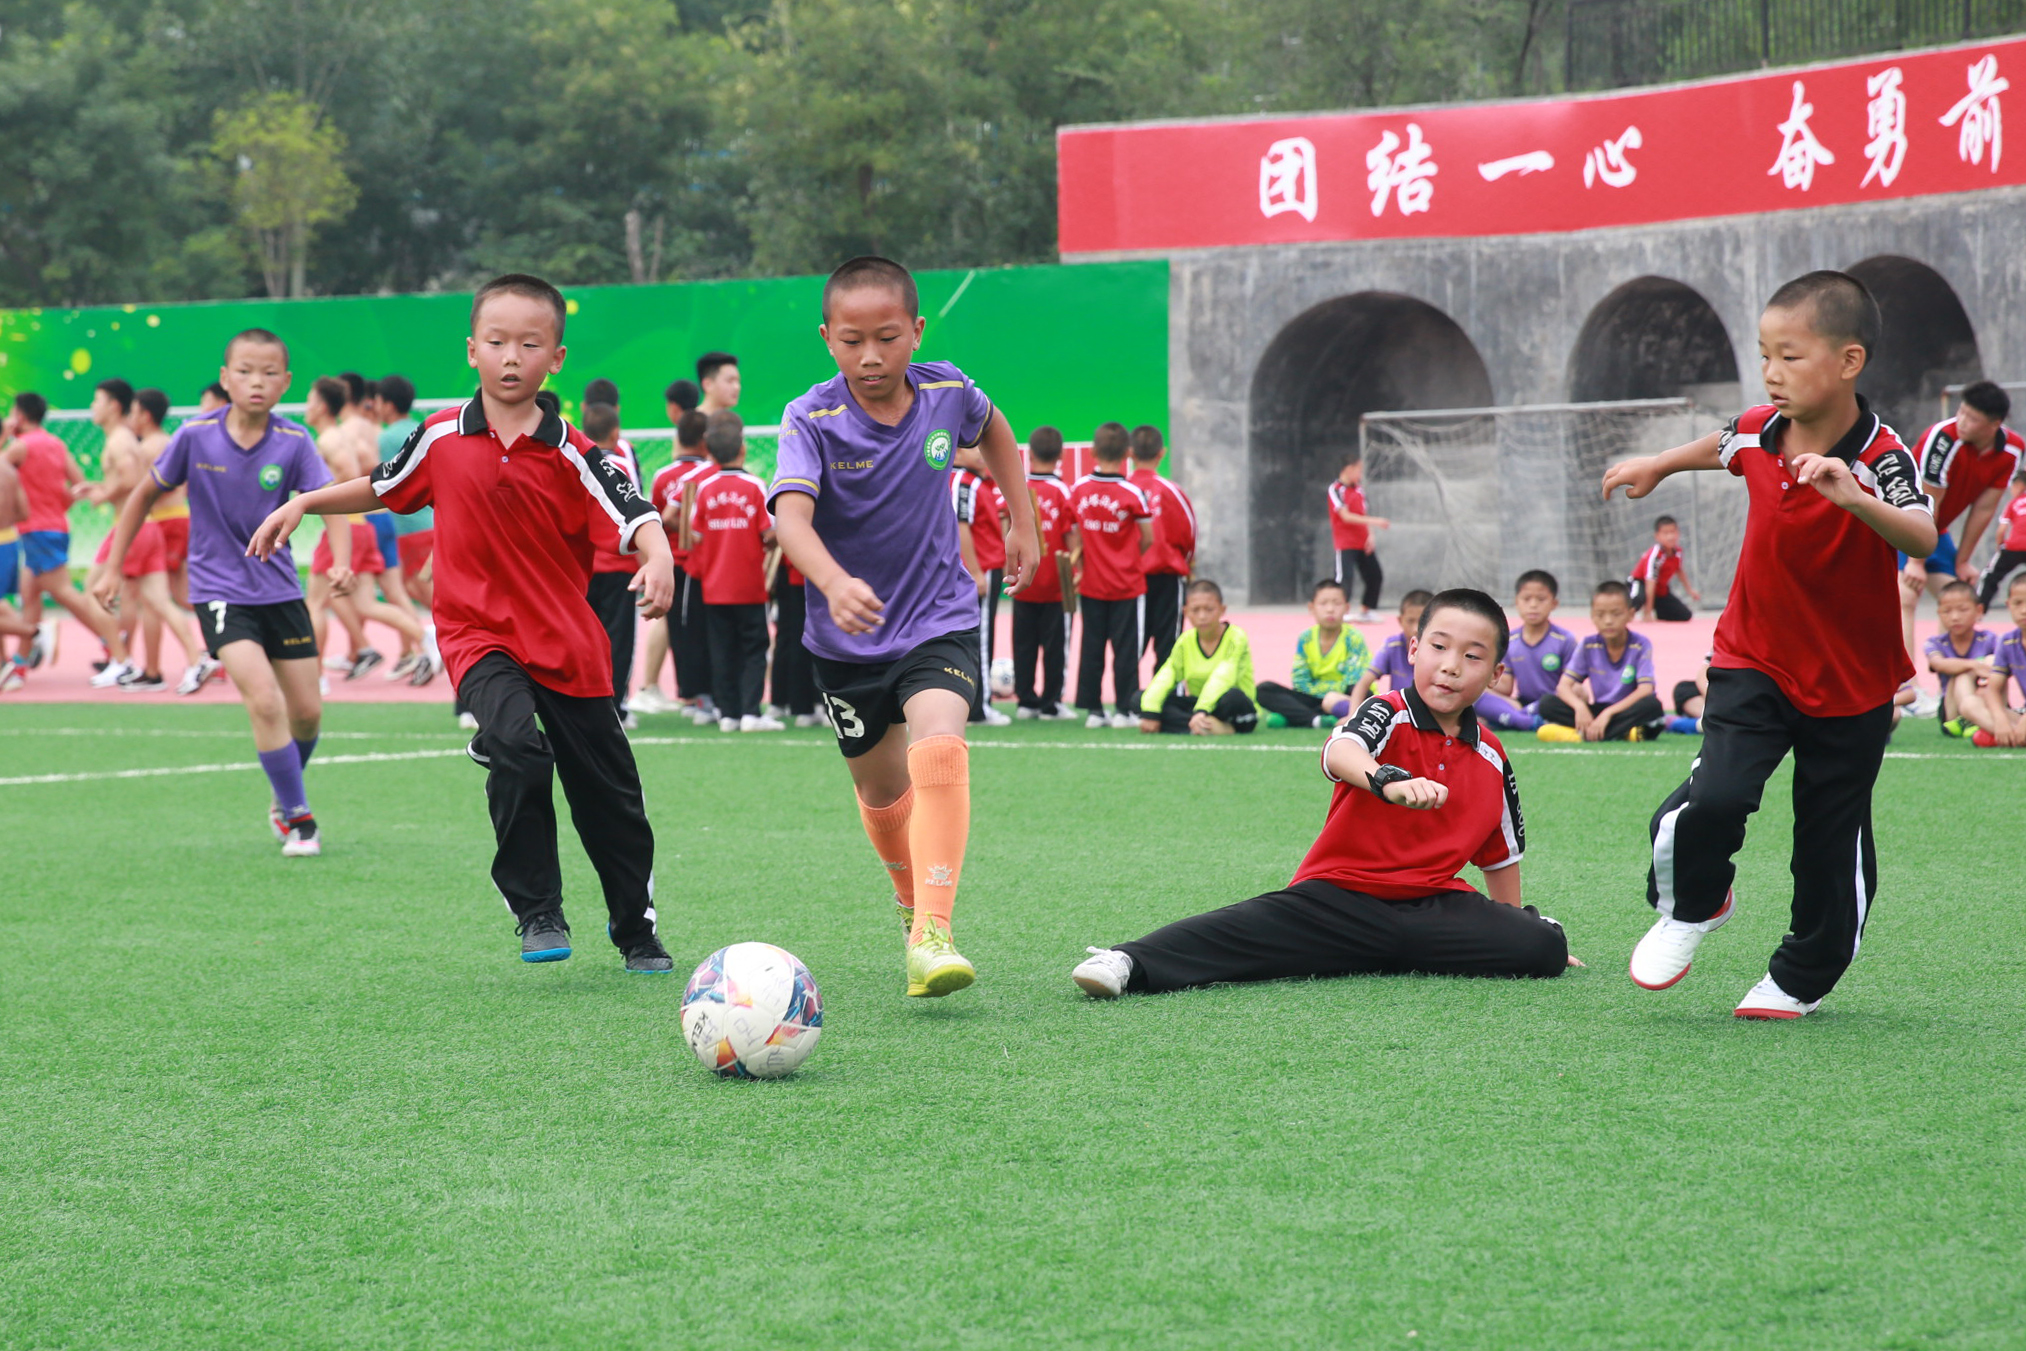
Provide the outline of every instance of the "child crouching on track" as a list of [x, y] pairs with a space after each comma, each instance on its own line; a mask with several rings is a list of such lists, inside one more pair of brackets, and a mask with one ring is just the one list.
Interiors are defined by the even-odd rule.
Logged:
[[[1560, 925], [1522, 904], [1519, 864], [1525, 848], [1516, 778], [1498, 740], [1478, 722], [1472, 706], [1501, 668], [1509, 634], [1498, 602], [1478, 590], [1440, 592], [1424, 609], [1408, 650], [1413, 676], [1402, 688], [1367, 700], [1326, 742], [1323, 771], [1336, 786], [1322, 831], [1287, 888], [1167, 925], [1139, 940], [1090, 952], [1071, 977], [1092, 998], [1170, 991], [1216, 983], [1386, 973], [1553, 977], [1573, 963]], [[1488, 896], [1475, 891], [1457, 875], [1467, 862], [1481, 869]]]

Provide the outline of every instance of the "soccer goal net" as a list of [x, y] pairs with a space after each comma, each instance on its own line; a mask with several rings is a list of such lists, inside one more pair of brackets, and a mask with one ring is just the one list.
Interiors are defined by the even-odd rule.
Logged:
[[1369, 511], [1392, 522], [1375, 540], [1389, 575], [1403, 586], [1475, 586], [1504, 599], [1521, 571], [1539, 566], [1557, 575], [1566, 602], [1579, 604], [1597, 582], [1625, 578], [1652, 540], [1654, 518], [1670, 514], [1681, 524], [1687, 573], [1703, 595], [1703, 608], [1720, 608], [1728, 592], [1742, 538], [1746, 503], [1742, 487], [1725, 474], [1677, 474], [1646, 499], [1602, 501], [1600, 486], [1607, 465], [1625, 457], [1652, 454], [1716, 429], [1713, 415], [1679, 399], [1371, 413], [1362, 418], [1360, 436]]

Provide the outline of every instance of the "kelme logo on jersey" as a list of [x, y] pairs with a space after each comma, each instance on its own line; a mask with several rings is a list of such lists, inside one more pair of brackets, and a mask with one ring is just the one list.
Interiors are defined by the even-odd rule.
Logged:
[[282, 481], [282, 467], [274, 463], [261, 466], [258, 477], [259, 486], [264, 490], [272, 491], [280, 486]]
[[923, 445], [923, 453], [926, 463], [937, 472], [949, 468], [954, 452], [954, 437], [949, 430], [939, 428], [929, 433]]

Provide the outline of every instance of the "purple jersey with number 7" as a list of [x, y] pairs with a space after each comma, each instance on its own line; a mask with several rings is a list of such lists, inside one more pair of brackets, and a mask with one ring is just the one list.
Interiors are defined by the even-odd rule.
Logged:
[[265, 562], [245, 555], [247, 544], [264, 519], [293, 495], [328, 485], [333, 479], [307, 429], [285, 417], [270, 415], [264, 436], [251, 448], [241, 447], [226, 430], [227, 407], [184, 421], [151, 468], [156, 484], [167, 490], [187, 483], [190, 524], [188, 561], [189, 593], [192, 603], [274, 604], [301, 599], [303, 593], [290, 547], [282, 545]]

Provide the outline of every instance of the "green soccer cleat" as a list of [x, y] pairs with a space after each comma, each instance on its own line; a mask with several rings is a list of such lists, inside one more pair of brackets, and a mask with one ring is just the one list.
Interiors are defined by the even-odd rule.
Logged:
[[907, 993], [908, 997], [940, 997], [973, 985], [977, 974], [971, 963], [955, 950], [949, 928], [931, 919], [926, 922], [922, 935], [909, 945], [906, 953]]
[[1972, 736], [1974, 729], [1967, 725], [1961, 717], [1941, 722], [1941, 731], [1945, 736], [1958, 739], [1966, 739]]

